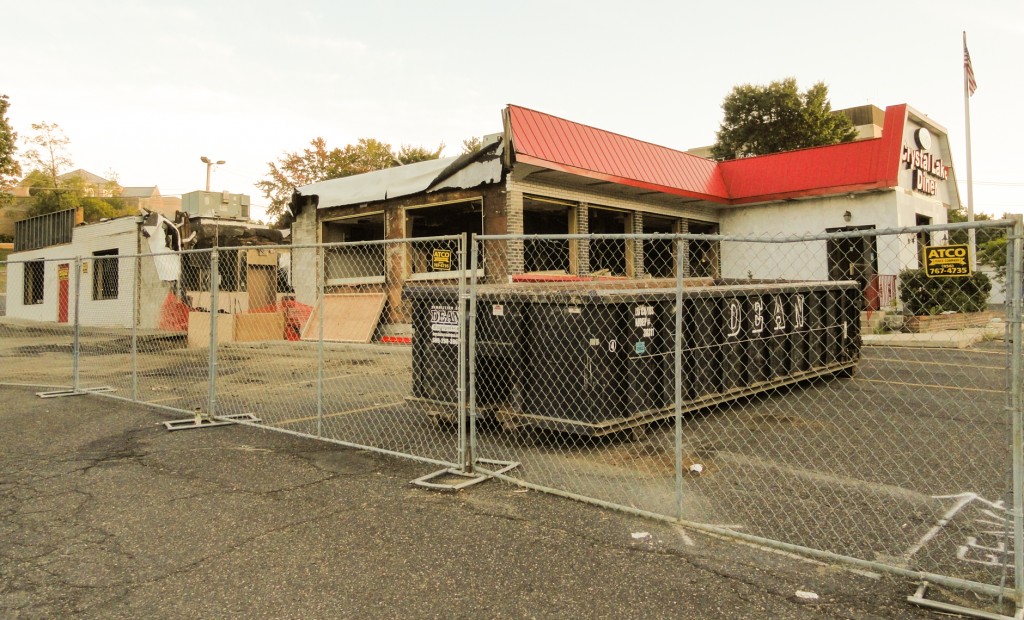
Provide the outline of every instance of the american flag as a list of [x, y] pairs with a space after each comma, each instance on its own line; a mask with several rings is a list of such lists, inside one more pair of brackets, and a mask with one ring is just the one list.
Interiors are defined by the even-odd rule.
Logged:
[[969, 53], [966, 44], [966, 37], [964, 34], [964, 67], [968, 90], [970, 95], [973, 95], [977, 87], [977, 85], [974, 74]]

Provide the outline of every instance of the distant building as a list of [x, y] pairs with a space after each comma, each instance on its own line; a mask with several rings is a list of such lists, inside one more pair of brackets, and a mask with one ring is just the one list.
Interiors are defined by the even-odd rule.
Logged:
[[[127, 206], [161, 214], [172, 219], [175, 212], [181, 209], [181, 199], [174, 196], [163, 196], [157, 186], [120, 186], [117, 182], [109, 180], [83, 169], [77, 169], [58, 176], [58, 179], [65, 182], [76, 178], [81, 179], [84, 196], [102, 198], [116, 197], [122, 199]], [[16, 200], [15, 204], [0, 210], [0, 234], [13, 234], [13, 221], [23, 218], [31, 206], [26, 200]], [[27, 184], [26, 178], [10, 191], [18, 199], [29, 199], [31, 189]], [[5, 218], [3, 211], [14, 208], [14, 214]]]

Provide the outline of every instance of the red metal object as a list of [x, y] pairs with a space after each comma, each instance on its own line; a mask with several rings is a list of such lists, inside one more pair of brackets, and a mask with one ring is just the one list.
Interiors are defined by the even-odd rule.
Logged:
[[898, 184], [900, 150], [908, 106], [901, 104], [886, 108], [883, 137], [829, 146], [811, 148], [717, 163], [694, 155], [623, 136], [517, 106], [508, 106], [508, 116], [516, 161], [628, 186], [695, 198], [728, 205], [745, 204], [892, 187]]
[[550, 274], [517, 274], [511, 276], [511, 280], [516, 283], [527, 282], [583, 282], [603, 280], [624, 280], [625, 278], [621, 276], [585, 276]]
[[616, 183], [700, 199], [721, 201], [728, 198], [725, 184], [713, 161], [675, 150], [584, 125], [510, 104], [508, 111], [517, 161]]
[[381, 336], [380, 341], [381, 343], [392, 344], [402, 344], [404, 345], [412, 343], [412, 338], [408, 336]]

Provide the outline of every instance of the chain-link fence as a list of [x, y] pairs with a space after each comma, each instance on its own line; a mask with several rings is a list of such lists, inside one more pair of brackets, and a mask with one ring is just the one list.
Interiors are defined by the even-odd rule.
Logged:
[[[1020, 232], [1004, 221], [974, 225], [1008, 241], [1004, 305], [992, 306], [985, 277], [929, 277], [924, 267], [953, 274], [966, 259], [949, 249], [967, 225], [919, 227], [888, 231], [856, 230], [798, 238], [691, 235], [477, 236], [471, 244], [455, 237], [295, 246], [236, 247], [152, 255], [94, 254], [83, 258], [16, 260], [2, 266], [7, 292], [6, 315], [0, 322], [1, 382], [114, 390], [105, 395], [206, 416], [253, 414], [261, 427], [483, 472], [522, 485], [675, 521], [737, 537], [993, 594], [1021, 592], [1021, 511], [1020, 340]], [[518, 464], [502, 474], [494, 462]]]
[[[925, 263], [967, 267], [966, 257], [947, 250], [953, 225], [886, 231], [849, 231], [800, 238], [701, 236], [480, 237], [479, 276], [471, 286], [472, 443], [477, 457], [519, 462], [521, 467], [500, 477], [533, 487], [665, 517], [770, 544], [844, 558], [860, 564], [991, 592], [1017, 583], [1014, 505], [1014, 427], [1021, 408], [1007, 406], [1020, 377], [1011, 373], [1010, 327], [1018, 326], [1008, 307], [990, 308], [987, 277], [928, 277]], [[544, 272], [529, 271], [530, 264], [560, 266]], [[1010, 237], [1006, 222], [989, 229]]]
[[76, 288], [77, 268], [76, 258], [40, 259], [0, 261], [0, 290], [3, 294], [4, 317], [0, 325], [0, 381], [56, 389], [68, 389], [72, 387], [76, 363], [74, 352], [76, 320], [73, 292]]

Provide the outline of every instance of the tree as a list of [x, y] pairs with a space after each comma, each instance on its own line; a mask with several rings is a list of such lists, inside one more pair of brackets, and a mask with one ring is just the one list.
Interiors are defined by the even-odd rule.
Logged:
[[442, 142], [436, 150], [430, 150], [421, 146], [415, 146], [403, 145], [395, 156], [399, 166], [423, 161], [438, 159], [445, 146]]
[[856, 137], [856, 131], [850, 119], [844, 115], [832, 112], [828, 97], [828, 87], [820, 81], [803, 93], [798, 92], [796, 79], [791, 77], [765, 86], [746, 84], [735, 87], [722, 103], [724, 119], [716, 135], [717, 140], [712, 149], [713, 158], [726, 160], [851, 141]]
[[0, 95], [0, 207], [9, 202], [13, 196], [3, 190], [13, 187], [18, 181], [21, 175], [21, 167], [19, 161], [14, 157], [17, 150], [17, 134], [12, 128], [7, 117], [7, 111], [9, 107], [8, 95]]
[[67, 151], [70, 141], [56, 123], [44, 122], [31, 124], [34, 134], [24, 140], [29, 147], [24, 156], [32, 170], [26, 179], [31, 195], [35, 197], [35, 203], [30, 212], [34, 214], [40, 214], [78, 207], [85, 183], [78, 177], [61, 180], [62, 171], [74, 165]]
[[467, 154], [473, 153], [480, 150], [483, 146], [483, 139], [475, 136], [470, 138], [463, 140], [462, 144], [463, 148], [462, 153]]
[[310, 141], [310, 146], [300, 151], [287, 152], [275, 162], [269, 162], [267, 176], [255, 184], [270, 202], [266, 212], [271, 216], [279, 216], [283, 214], [296, 187], [327, 180], [438, 158], [444, 147], [442, 143], [436, 150], [404, 145], [396, 153], [391, 145], [372, 138], [363, 138], [343, 148], [329, 148], [321, 136]]
[[[1007, 230], [1003, 228], [978, 228], [975, 234], [977, 263], [995, 268], [997, 281], [1003, 282], [1005, 278], [1007, 255]], [[947, 220], [951, 223], [968, 222], [966, 208], [962, 205], [957, 209], [950, 209], [947, 213]], [[957, 230], [949, 232], [949, 244], [969, 244], [968, 230]], [[988, 221], [994, 219], [992, 215], [980, 212], [975, 214], [975, 221]]]
[[67, 151], [70, 141], [59, 126], [55, 123], [43, 122], [30, 125], [36, 134], [25, 139], [25, 144], [32, 146], [25, 153], [25, 158], [34, 168], [46, 174], [51, 182], [50, 187], [55, 189], [60, 187], [59, 177], [62, 170], [71, 167], [73, 163]]

